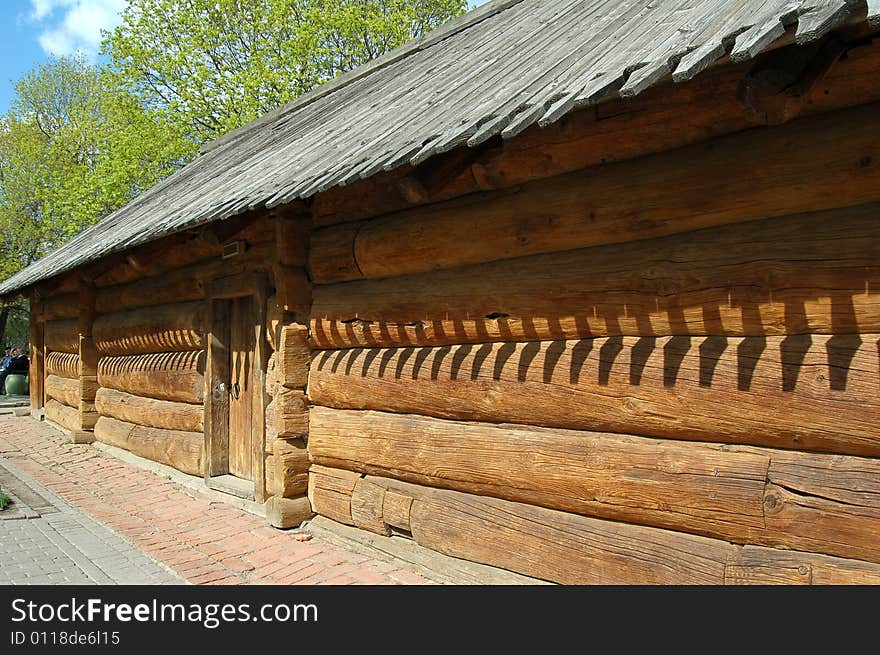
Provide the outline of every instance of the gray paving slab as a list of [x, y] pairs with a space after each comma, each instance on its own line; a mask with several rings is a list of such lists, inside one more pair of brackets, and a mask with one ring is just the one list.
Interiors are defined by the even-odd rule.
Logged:
[[126, 541], [116, 533], [70, 505], [8, 459], [0, 457], [0, 488], [13, 499], [12, 507], [0, 512], [0, 585], [45, 584], [53, 585], [84, 584], [110, 585], [117, 584], [150, 585], [155, 584], [185, 584], [184, 579], [163, 564], [153, 559]]

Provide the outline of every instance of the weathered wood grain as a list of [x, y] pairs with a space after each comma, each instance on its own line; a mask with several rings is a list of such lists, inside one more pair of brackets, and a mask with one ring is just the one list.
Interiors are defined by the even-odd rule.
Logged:
[[296, 498], [284, 498], [273, 496], [265, 502], [266, 521], [274, 527], [284, 529], [297, 527], [314, 515], [308, 498], [304, 496]]
[[43, 320], [53, 320], [78, 318], [79, 314], [80, 300], [79, 293], [76, 292], [72, 293], [60, 294], [48, 297], [43, 300], [42, 312], [41, 316]]
[[99, 356], [93, 336], [93, 331], [96, 315], [96, 286], [91, 282], [81, 278], [79, 290], [79, 342], [78, 351], [80, 363], [79, 396], [78, 406], [82, 430], [92, 431], [97, 421], [99, 415], [95, 406], [95, 398], [98, 387], [98, 364]]
[[266, 408], [271, 400], [266, 392], [267, 384], [267, 368], [270, 350], [268, 346], [266, 332], [267, 326], [266, 311], [269, 288], [267, 277], [258, 275], [256, 292], [253, 297], [255, 315], [253, 323], [254, 347], [253, 389], [252, 438], [252, 459], [254, 463], [254, 497], [256, 502], [264, 502], [268, 497], [265, 484], [266, 480], [265, 459], [267, 442], [266, 421]]
[[[584, 517], [508, 501], [445, 490], [434, 489], [383, 478], [368, 477], [365, 482], [411, 497], [410, 524], [413, 537], [418, 544], [452, 556], [483, 563], [547, 580], [568, 584], [721, 584], [726, 563], [735, 553], [736, 547], [721, 541], [668, 531]], [[326, 486], [333, 473], [324, 467], [313, 467], [310, 483], [329, 494], [344, 496], [346, 492], [331, 490]], [[314, 507], [317, 513], [339, 520], [326, 513], [320, 504]], [[349, 497], [363, 481], [355, 478]]]
[[309, 454], [303, 439], [275, 439], [270, 445], [268, 450], [272, 453], [271, 458], [271, 469], [269, 465], [270, 459], [267, 457], [267, 479], [271, 478], [273, 482], [274, 495], [285, 497], [295, 497], [307, 493], [308, 485]]
[[880, 529], [880, 462], [875, 459], [801, 453], [769, 449], [651, 439], [622, 435], [440, 420], [422, 416], [330, 409], [312, 406], [309, 453], [316, 464], [583, 514], [711, 536], [733, 542], [770, 545], [880, 562], [880, 548], [874, 536]]
[[[258, 259], [263, 260], [274, 251], [274, 226], [263, 209], [252, 212], [245, 212], [220, 223], [209, 224], [195, 230], [169, 235], [105, 258], [95, 276], [96, 286], [102, 287], [125, 284], [139, 280], [173, 274], [173, 271], [213, 260], [229, 269], [237, 267], [237, 262], [245, 259], [249, 253], [259, 251]], [[246, 246], [245, 255], [235, 260], [221, 260], [223, 244], [236, 239], [244, 242]]]
[[764, 528], [762, 500], [769, 461], [769, 454], [732, 452], [720, 445], [649, 439], [621, 435], [449, 421], [413, 415], [399, 415], [382, 412], [337, 410], [312, 406], [309, 448], [313, 463], [362, 473], [396, 478], [428, 486], [437, 486], [578, 513], [748, 541], [751, 532]]
[[[708, 227], [880, 201], [880, 129], [873, 118], [878, 110], [874, 104], [798, 120], [769, 132], [751, 131], [629, 162], [622, 162], [526, 184], [513, 190], [473, 196], [376, 219], [362, 224], [355, 233], [349, 226], [326, 229], [340, 234], [325, 234], [311, 241], [310, 268], [314, 282], [323, 283], [360, 278], [381, 278], [528, 255], [664, 236]], [[360, 274], [325, 276], [316, 273], [327, 268], [325, 261], [345, 247], [353, 251]], [[336, 245], [321, 251], [319, 244], [342, 240]]]
[[45, 392], [47, 397], [55, 400], [69, 407], [78, 408], [80, 401], [80, 384], [78, 380], [57, 376], [59, 375], [48, 375], [45, 379]]
[[870, 205], [721, 227], [656, 239], [541, 255], [401, 277], [317, 286], [314, 291], [312, 346], [328, 348], [547, 340], [622, 335], [644, 336], [691, 335], [755, 336], [812, 333], [880, 333], [880, 241], [875, 236], [880, 205]]
[[468, 420], [515, 423], [691, 440], [763, 445], [783, 448], [875, 456], [880, 455], [880, 403], [876, 393], [879, 377], [878, 334], [737, 338], [713, 337], [617, 337], [564, 341], [449, 346], [440, 348], [356, 349], [320, 352], [310, 370], [308, 395], [312, 404], [345, 409], [372, 409]]
[[304, 391], [284, 389], [281, 393], [275, 396], [266, 408], [266, 432], [270, 439], [275, 438], [286, 438], [307, 436], [309, 432], [309, 412], [308, 401]]
[[203, 437], [202, 433], [163, 429], [136, 425], [105, 416], [101, 416], [95, 425], [94, 432], [97, 441], [125, 449], [139, 456], [171, 466], [185, 473], [201, 476], [204, 450]]
[[348, 223], [329, 229], [320, 229], [313, 232], [311, 236], [311, 251], [317, 255], [310, 254], [308, 268], [310, 274], [313, 280], [318, 282], [359, 279], [364, 277], [357, 264], [353, 247], [359, 231], [365, 223]]
[[383, 516], [385, 495], [385, 488], [367, 479], [362, 478], [357, 480], [351, 495], [351, 515], [355, 526], [382, 535], [390, 535], [391, 531]]
[[783, 550], [747, 545], [738, 554], [736, 559], [728, 567], [725, 576], [725, 584], [772, 584], [776, 583], [791, 584], [833, 585], [880, 585], [880, 565], [849, 559], [788, 550]]
[[95, 405], [99, 414], [127, 422], [150, 427], [191, 432], [204, 432], [204, 407], [200, 404], [194, 404], [157, 400], [107, 388], [99, 388], [95, 397]]
[[66, 405], [52, 398], [47, 398], [45, 405], [45, 416], [46, 420], [50, 421], [72, 432], [81, 430], [80, 417], [78, 409]]
[[285, 313], [284, 308], [279, 305], [277, 299], [277, 295], [272, 295], [267, 299], [266, 314], [266, 337], [272, 351], [278, 350], [280, 340], [280, 331], [285, 323]]
[[[880, 546], [876, 537], [880, 532], [880, 497], [875, 489], [880, 469], [874, 460], [866, 460], [872, 469], [871, 473], [857, 478], [853, 476], [849, 481], [849, 490], [862, 485], [875, 487], [873, 494], [864, 494], [868, 502], [861, 504], [845, 503], [810, 494], [821, 485], [793, 490], [774, 484], [769, 484], [764, 500], [768, 537], [757, 542], [772, 545], [783, 545], [794, 549], [818, 552], [876, 562], [880, 562]], [[816, 470], [817, 475], [828, 474], [827, 468]], [[774, 540], [771, 536], [785, 535]], [[769, 480], [775, 481], [772, 474]]]
[[80, 372], [80, 362], [79, 355], [74, 353], [48, 352], [46, 355], [46, 376], [55, 375], [61, 377], [73, 379], [78, 379]]
[[206, 319], [207, 308], [204, 302], [190, 302], [155, 306], [101, 315], [94, 323], [93, 334], [98, 352], [102, 355], [124, 355], [201, 350], [205, 348]]
[[[314, 511], [339, 521], [324, 511], [337, 511], [349, 526], [356, 523], [347, 513], [360, 512], [363, 527], [378, 531], [393, 525], [410, 532], [418, 544], [455, 557], [496, 566], [534, 577], [567, 584], [871, 584], [880, 576], [880, 564], [824, 555], [748, 545], [736, 546], [721, 540], [695, 536], [667, 530], [586, 517], [479, 495], [431, 488], [382, 477], [342, 477], [345, 472], [313, 464], [310, 479], [310, 492], [321, 498], [334, 499]], [[375, 497], [361, 499], [354, 510], [356, 488], [361, 486]], [[382, 488], [386, 492], [379, 505]]]
[[408, 533], [411, 532], [410, 517], [412, 502], [412, 497], [389, 490], [387, 490], [384, 496], [382, 508], [382, 516], [383, 520], [388, 526], [393, 527]]
[[288, 388], [302, 388], [306, 386], [311, 355], [311, 351], [309, 343], [308, 326], [300, 323], [291, 323], [281, 327], [280, 334], [279, 347], [275, 353], [276, 361], [276, 374], [281, 385]]
[[204, 403], [204, 392], [205, 351], [165, 353], [116, 357], [102, 357], [99, 362], [98, 379], [100, 386], [148, 398], [196, 404]]
[[205, 470], [205, 481], [207, 485], [212, 476], [228, 473], [229, 467], [229, 417], [230, 395], [219, 387], [231, 379], [230, 370], [230, 321], [231, 315], [227, 300], [208, 300], [208, 323], [210, 329], [207, 335], [206, 364], [204, 376], [204, 417], [205, 421], [204, 440], [206, 457]]
[[221, 259], [218, 246], [214, 257], [167, 270], [163, 269], [148, 277], [143, 277], [121, 284], [99, 287], [97, 294], [97, 310], [101, 313], [109, 313], [127, 309], [164, 304], [186, 302], [205, 298], [205, 287], [207, 282], [218, 277], [234, 275], [265, 268], [274, 246], [271, 242], [250, 245], [243, 254], [231, 259]]
[[46, 321], [44, 325], [44, 340], [45, 346], [48, 350], [57, 352], [78, 354], [79, 348], [79, 322], [77, 318], [71, 319]]
[[334, 520], [347, 525], [354, 525], [351, 513], [351, 494], [360, 476], [359, 474], [349, 471], [314, 465], [309, 469], [308, 495], [313, 511]]
[[46, 375], [46, 351], [44, 343], [44, 322], [37, 317], [40, 310], [36, 305], [41, 304], [32, 297], [31, 301], [29, 327], [29, 339], [28, 343], [29, 355], [29, 388], [30, 406], [32, 410], [38, 410], [44, 406], [44, 382]]
[[[583, 110], [571, 112], [556, 123], [545, 127], [533, 126], [514, 139], [504, 141], [453, 175], [445, 175], [435, 182], [428, 175], [427, 197], [408, 196], [396, 182], [414, 174], [409, 166], [317, 194], [312, 206], [316, 224], [323, 225], [359, 220], [422, 204], [434, 203], [483, 190], [511, 187], [536, 179], [679, 147], [749, 128], [751, 124], [737, 100], [737, 89], [743, 77], [754, 64], [749, 61], [703, 71], [687, 84], [661, 84], [633, 98], [613, 99]], [[871, 44], [853, 48], [830, 72], [819, 87], [810, 91], [803, 113], [818, 113], [880, 99], [875, 78], [880, 55], [880, 48]], [[437, 156], [438, 163], [426, 162], [419, 169], [440, 168], [440, 160], [457, 156], [456, 152]], [[725, 52], [720, 43], [711, 42], [719, 48], [703, 67]], [[418, 170], [416, 180], [425, 174]]]

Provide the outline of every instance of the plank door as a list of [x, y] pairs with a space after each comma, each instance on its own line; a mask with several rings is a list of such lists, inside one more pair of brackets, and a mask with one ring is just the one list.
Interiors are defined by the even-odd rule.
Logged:
[[230, 367], [229, 396], [229, 473], [234, 476], [253, 481], [253, 437], [252, 433], [253, 417], [253, 389], [255, 338], [254, 328], [256, 319], [253, 296], [230, 299]]

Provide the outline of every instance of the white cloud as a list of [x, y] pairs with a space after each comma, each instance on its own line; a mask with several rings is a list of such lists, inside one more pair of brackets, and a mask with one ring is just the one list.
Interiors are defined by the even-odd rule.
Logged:
[[96, 57], [101, 41], [101, 30], [111, 30], [120, 23], [122, 10], [128, 5], [127, 0], [31, 0], [31, 20], [39, 24], [41, 31], [38, 39], [41, 46], [47, 54], [61, 56], [81, 52], [90, 57]]

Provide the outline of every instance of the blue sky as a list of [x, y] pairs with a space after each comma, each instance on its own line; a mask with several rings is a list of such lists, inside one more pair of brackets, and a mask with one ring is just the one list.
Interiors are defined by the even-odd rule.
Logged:
[[14, 94], [14, 81], [37, 64], [43, 62], [51, 55], [67, 55], [80, 50], [93, 57], [97, 56], [101, 30], [111, 28], [119, 21], [118, 14], [127, 4], [126, 0], [1, 0], [0, 5], [0, 113], [5, 113]]
[[[0, 114], [6, 112], [14, 95], [14, 82], [26, 72], [52, 55], [68, 55], [80, 50], [93, 58], [97, 57], [102, 29], [112, 29], [119, 21], [119, 13], [127, 4], [127, 0], [0, 0]], [[487, 0], [471, 0], [471, 6], [483, 5]]]

